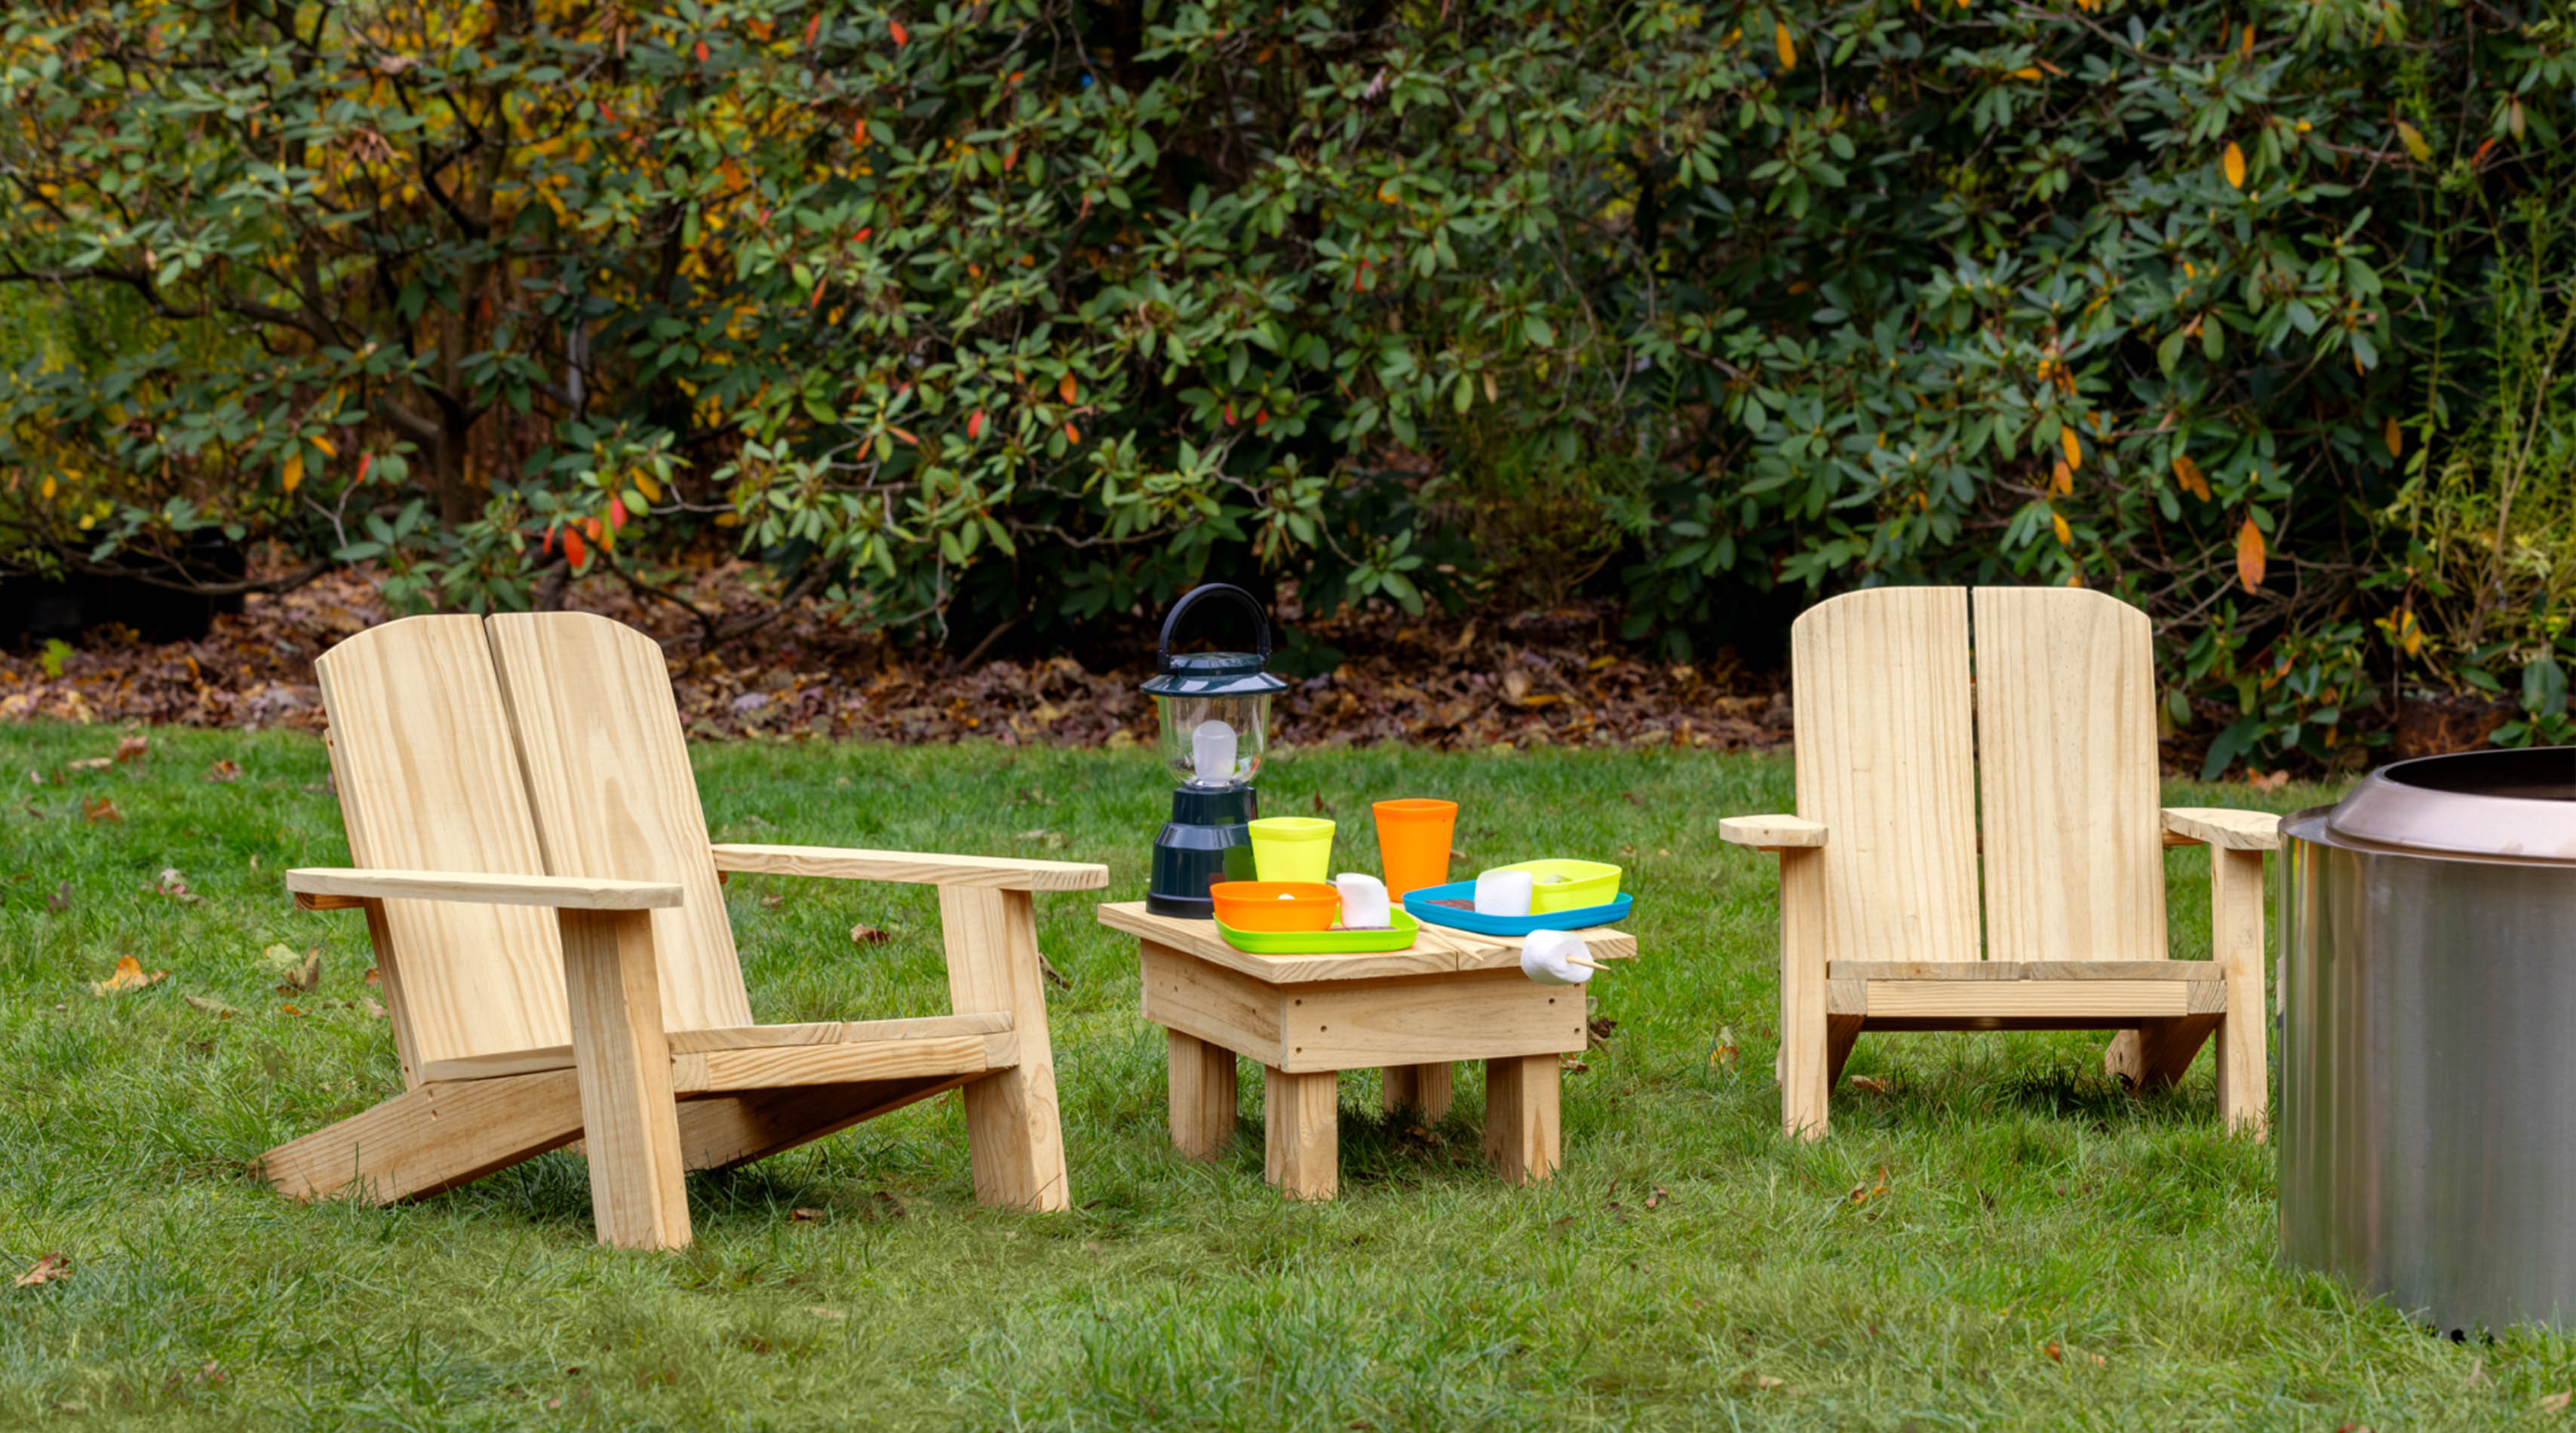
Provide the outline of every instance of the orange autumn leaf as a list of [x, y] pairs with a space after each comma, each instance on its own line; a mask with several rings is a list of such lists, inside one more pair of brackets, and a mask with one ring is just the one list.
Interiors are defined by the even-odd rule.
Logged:
[[2070, 526], [2063, 515], [2052, 512], [2051, 520], [2055, 535], [2061, 546], [2071, 546], [2072, 534]]
[[94, 822], [122, 822], [125, 818], [111, 798], [103, 796], [84, 800], [82, 808], [85, 819]]
[[2067, 466], [2070, 471], [2080, 470], [2083, 457], [2081, 444], [2072, 425], [2061, 428], [2061, 437]]
[[145, 973], [136, 957], [128, 955], [119, 958], [112, 974], [106, 979], [89, 983], [94, 997], [104, 997], [146, 987], [167, 977], [167, 970]]
[[2250, 515], [2242, 523], [2236, 538], [2236, 564], [2238, 575], [2245, 591], [2251, 593], [2260, 589], [2265, 574], [2267, 553], [2264, 538]]
[[694, 44], [693, 54], [699, 62], [706, 62], [710, 57], [710, 49], [703, 39]]
[[1058, 391], [1063, 401], [1069, 404], [1076, 402], [1078, 398], [1078, 387], [1076, 379], [1072, 374], [1068, 373], [1061, 378], [1058, 387]]
[[2384, 441], [2392, 458], [2401, 457], [2403, 449], [2402, 430], [2397, 419], [2393, 415], [2385, 421], [2383, 432]]
[[1792, 34], [1785, 22], [1775, 22], [1775, 49], [1783, 69], [1795, 69], [1797, 61], [1796, 50]]
[[2067, 463], [2061, 460], [2054, 464], [2049, 491], [2058, 495], [2070, 495], [2073, 490], [2073, 472]]
[[900, 47], [908, 43], [908, 30], [898, 21], [889, 21], [889, 33], [895, 44]]
[[809, 20], [809, 24], [805, 33], [803, 42], [806, 47], [811, 48], [816, 40], [822, 20], [822, 15], [819, 11]]
[[562, 533], [565, 557], [571, 568], [577, 571], [585, 565], [586, 556], [583, 536], [577, 528], [566, 527]]
[[281, 477], [282, 489], [291, 495], [301, 483], [304, 473], [304, 462], [302, 454], [298, 451], [292, 454], [285, 460]]
[[1063, 430], [1070, 443], [1079, 444], [1081, 440], [1081, 436], [1077, 428], [1072, 422], [1068, 421], [1064, 426]]
[[986, 422], [985, 410], [978, 409], [970, 415], [967, 425], [967, 432], [970, 440], [979, 439]]
[[2232, 187], [2242, 190], [2246, 182], [2247, 168], [2245, 156], [2237, 143], [2230, 142], [2223, 154], [2223, 165], [2226, 178]]
[[2211, 501], [2212, 494], [2205, 478], [2195, 461], [2186, 454], [2175, 454], [2172, 466], [2178, 486], [2201, 501]]

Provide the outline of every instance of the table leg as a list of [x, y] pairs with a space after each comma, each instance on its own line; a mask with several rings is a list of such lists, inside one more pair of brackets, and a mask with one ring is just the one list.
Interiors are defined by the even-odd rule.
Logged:
[[1292, 1199], [1329, 1200], [1337, 1193], [1338, 1170], [1337, 1129], [1338, 1076], [1335, 1072], [1291, 1073], [1265, 1066], [1266, 1179]]
[[1452, 1105], [1454, 1067], [1449, 1062], [1384, 1067], [1383, 1073], [1384, 1106], [1390, 1112], [1409, 1107], [1420, 1110], [1427, 1119], [1436, 1121], [1446, 1116]]
[[1230, 1142], [1236, 1122], [1238, 1088], [1235, 1052], [1175, 1030], [1168, 1030], [1169, 1122], [1175, 1148], [1196, 1159], [1220, 1158]]
[[1484, 1145], [1489, 1160], [1509, 1183], [1524, 1184], [1548, 1178], [1559, 1163], [1560, 1129], [1560, 1080], [1557, 1054], [1486, 1060], [1487, 1092]]

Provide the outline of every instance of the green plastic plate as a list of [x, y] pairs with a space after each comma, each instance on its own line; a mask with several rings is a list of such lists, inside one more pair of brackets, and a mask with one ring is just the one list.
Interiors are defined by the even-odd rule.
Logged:
[[1414, 917], [1400, 909], [1391, 911], [1392, 928], [1383, 930], [1341, 930], [1282, 932], [1246, 932], [1216, 921], [1219, 933], [1231, 946], [1248, 953], [1272, 955], [1389, 953], [1406, 949], [1415, 942], [1421, 927]]

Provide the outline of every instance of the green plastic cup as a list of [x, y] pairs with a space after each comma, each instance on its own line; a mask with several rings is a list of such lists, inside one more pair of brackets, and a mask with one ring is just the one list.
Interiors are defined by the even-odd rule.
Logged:
[[1327, 882], [1335, 824], [1332, 820], [1306, 817], [1278, 817], [1253, 820], [1249, 827], [1256, 870], [1261, 881]]

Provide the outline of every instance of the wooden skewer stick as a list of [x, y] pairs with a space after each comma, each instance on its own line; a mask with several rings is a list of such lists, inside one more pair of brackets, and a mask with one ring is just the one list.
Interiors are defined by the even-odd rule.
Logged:
[[1612, 967], [1580, 957], [1569, 956], [1565, 958], [1568, 964], [1598, 971], [1606, 971]]

